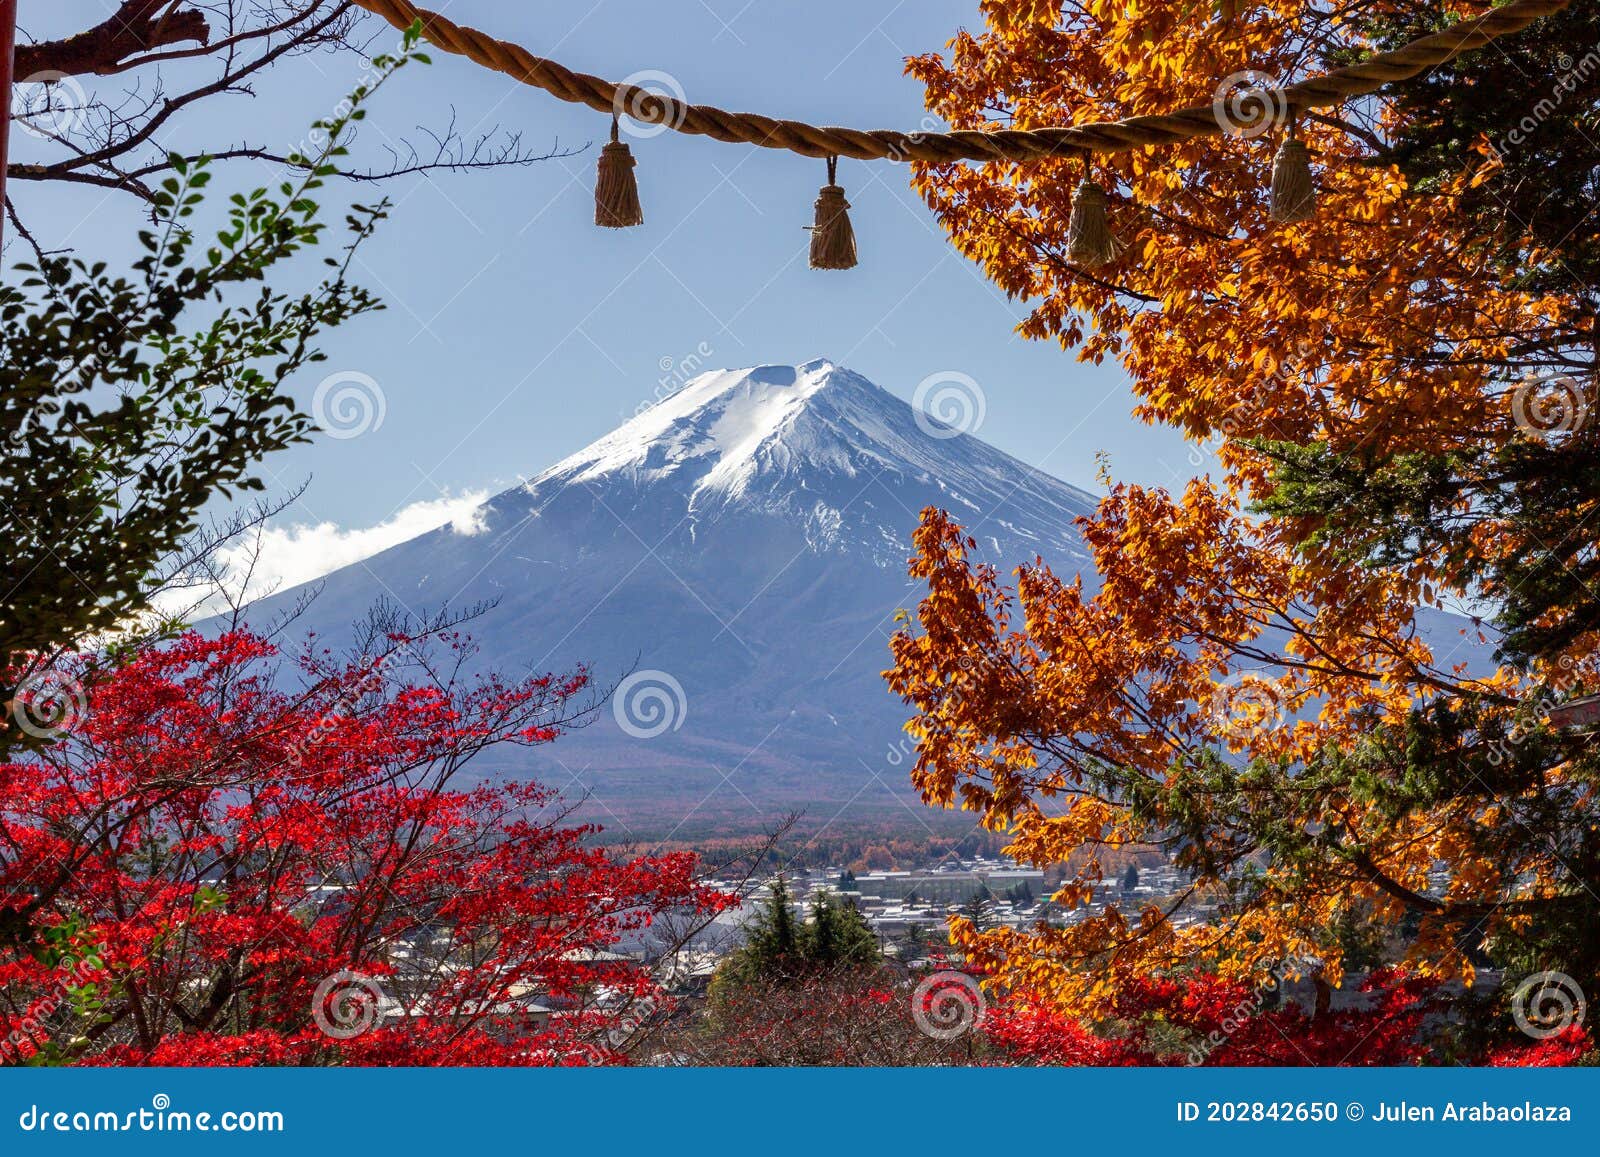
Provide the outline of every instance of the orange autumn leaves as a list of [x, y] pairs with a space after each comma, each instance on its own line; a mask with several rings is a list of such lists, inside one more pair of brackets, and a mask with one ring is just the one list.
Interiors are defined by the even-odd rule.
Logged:
[[[1339, 980], [1342, 948], [1328, 929], [1354, 910], [1391, 926], [1419, 907], [1427, 913], [1410, 949], [1413, 966], [1440, 976], [1470, 973], [1469, 948], [1520, 921], [1518, 901], [1553, 889], [1556, 864], [1521, 847], [1517, 863], [1495, 862], [1483, 833], [1508, 817], [1471, 796], [1417, 814], [1382, 807], [1383, 786], [1352, 787], [1351, 776], [1380, 774], [1338, 762], [1381, 721], [1400, 726], [1416, 703], [1463, 690], [1511, 712], [1519, 683], [1508, 671], [1469, 680], [1452, 645], [1432, 650], [1417, 636], [1414, 607], [1459, 592], [1447, 559], [1427, 558], [1380, 572], [1345, 562], [1332, 545], [1308, 546], [1304, 527], [1243, 512], [1272, 485], [1267, 461], [1247, 439], [1321, 442], [1356, 458], [1505, 442], [1520, 436], [1509, 414], [1518, 351], [1564, 340], [1578, 325], [1578, 302], [1520, 291], [1490, 259], [1497, 239], [1462, 231], [1457, 197], [1495, 166], [1486, 142], [1470, 142], [1455, 180], [1419, 194], [1373, 152], [1399, 128], [1392, 108], [1375, 98], [1299, 119], [1317, 162], [1318, 216], [1301, 226], [1273, 225], [1266, 210], [1272, 155], [1283, 129], [1096, 158], [1087, 171], [1112, 193], [1111, 224], [1128, 248], [1111, 266], [1084, 271], [1065, 258], [1071, 193], [1086, 164], [916, 166], [914, 181], [959, 250], [1029, 310], [1019, 332], [1128, 370], [1140, 416], [1215, 442], [1223, 476], [1193, 481], [1179, 494], [1118, 484], [1083, 530], [1103, 586], [1062, 578], [1038, 561], [1006, 577], [972, 561], [963, 529], [930, 512], [918, 533], [911, 573], [929, 587], [915, 621], [894, 638], [890, 686], [914, 707], [915, 782], [933, 804], [966, 807], [1012, 838], [1012, 854], [1037, 864], [1072, 863], [1078, 872], [1057, 899], [1069, 907], [1090, 898], [1103, 849], [1178, 839], [1197, 881], [1167, 909], [1117, 905], [1064, 927], [1031, 931], [957, 929], [961, 946], [1002, 983], [1074, 1011], [1092, 1011], [1127, 978], [1202, 963], [1242, 977], [1298, 959]], [[1204, 102], [1244, 69], [1288, 82], [1320, 69], [1328, 53], [1370, 47], [1324, 11], [1301, 3], [1254, 4], [1223, 25], [1204, 6], [1161, 0], [1067, 5], [985, 0], [983, 32], [957, 36], [946, 55], [912, 60], [932, 110], [958, 128], [1030, 127], [1123, 117]], [[1182, 919], [1202, 899], [1223, 902], [1210, 925]], [[1431, 867], [1452, 865], [1442, 898], [1427, 898]], [[1293, 854], [1261, 855], [1262, 832]]]
[[[1264, 196], [1280, 129], [1096, 157], [1087, 171], [1113, 191], [1112, 227], [1129, 247], [1109, 268], [1085, 271], [1065, 259], [1071, 190], [1086, 164], [1075, 157], [1044, 165], [916, 166], [915, 182], [959, 249], [1032, 310], [1020, 330], [1029, 337], [1057, 339], [1085, 359], [1119, 358], [1132, 374], [1141, 417], [1175, 425], [1200, 438], [1222, 432], [1302, 440], [1328, 436], [1340, 448], [1415, 437], [1479, 437], [1506, 424], [1484, 369], [1534, 337], [1569, 305], [1514, 291], [1487, 265], [1484, 245], [1453, 235], [1454, 197], [1411, 197], [1392, 166], [1371, 163], [1372, 142], [1393, 129], [1382, 102], [1365, 101], [1299, 119], [1298, 134], [1311, 146], [1319, 186], [1318, 218], [1302, 226], [1274, 226]], [[1219, 115], [1250, 133], [1239, 111], [1272, 106], [1272, 100], [1241, 97], [1245, 74], [1286, 83], [1320, 69], [1317, 53], [1353, 44], [1304, 4], [1256, 5], [1225, 26], [1209, 20], [1201, 6], [1162, 0], [1138, 4], [1018, 5], [1003, 0], [983, 4], [990, 28], [980, 36], [961, 34], [948, 57], [916, 57], [909, 67], [927, 85], [930, 108], [962, 129], [1001, 123], [1021, 128], [1115, 118], [1217, 100]], [[1461, 157], [1464, 181], [1489, 161], [1476, 152]], [[1248, 461], [1229, 460], [1247, 478], [1255, 472]]]
[[[917, 533], [913, 575], [929, 584], [916, 626], [895, 636], [889, 683], [918, 713], [908, 727], [918, 744], [913, 780], [931, 802], [964, 807], [1011, 836], [1010, 853], [1033, 864], [1072, 863], [1078, 871], [1056, 898], [1069, 909], [1090, 900], [1104, 850], [1146, 845], [1192, 827], [1189, 865], [1198, 879], [1173, 910], [1112, 907], [1103, 914], [1047, 933], [963, 929], [963, 948], [1012, 987], [1037, 986], [1075, 1010], [1111, 994], [1120, 980], [1203, 960], [1241, 977], [1289, 959], [1319, 957], [1332, 978], [1340, 974], [1336, 950], [1317, 935], [1352, 903], [1365, 900], [1398, 920], [1404, 911], [1364, 867], [1296, 864], [1281, 881], [1257, 855], [1250, 811], [1270, 814], [1274, 823], [1310, 830], [1336, 821], [1355, 831], [1386, 879], [1419, 891], [1453, 826], [1472, 816], [1438, 817], [1431, 832], [1377, 818], [1372, 831], [1351, 796], [1320, 780], [1300, 788], [1274, 772], [1352, 736], [1364, 718], [1403, 714], [1418, 683], [1438, 678], [1426, 648], [1409, 634], [1409, 604], [1381, 593], [1368, 594], [1361, 634], [1348, 629], [1348, 609], [1316, 613], [1297, 596], [1295, 569], [1242, 528], [1223, 498], [1198, 481], [1176, 502], [1157, 492], [1118, 486], [1084, 530], [1105, 585], [1092, 594], [1037, 564], [1019, 569], [1013, 595], [992, 568], [970, 560], [971, 541], [941, 514], [927, 517]], [[1263, 775], [1245, 775], [1214, 809], [1199, 779], [1192, 794], [1183, 787], [1185, 753], [1210, 746], [1273, 761]], [[1178, 929], [1170, 918], [1221, 890], [1238, 872], [1254, 872], [1262, 887], [1219, 928]], [[1433, 963], [1447, 973], [1460, 963], [1448, 954]]]

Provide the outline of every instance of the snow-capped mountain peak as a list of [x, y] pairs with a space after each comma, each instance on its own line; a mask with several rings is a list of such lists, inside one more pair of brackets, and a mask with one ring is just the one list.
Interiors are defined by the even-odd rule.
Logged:
[[903, 403], [824, 358], [797, 365], [706, 372], [589, 446], [562, 461], [534, 480], [530, 489], [556, 479], [588, 483], [621, 473], [642, 482], [686, 474], [692, 490], [735, 494], [766, 466], [788, 471], [802, 462], [847, 469], [852, 447], [844, 440], [851, 431], [839, 429], [821, 411], [840, 407], [817, 405], [823, 394], [878, 392], [891, 406]]
[[[910, 482], [942, 506], [987, 512], [1017, 503], [1034, 504], [1063, 540], [1071, 539], [1070, 517], [1086, 508], [1090, 497], [1042, 474], [970, 436], [944, 426], [862, 376], [821, 357], [798, 365], [771, 365], [704, 373], [596, 442], [551, 467], [527, 485], [533, 495], [596, 485], [671, 496], [695, 517], [732, 506], [789, 513], [808, 523], [816, 542], [864, 542], [886, 562], [903, 562], [907, 518], [914, 522], [916, 509], [888, 509], [861, 496], [887, 478], [895, 487]], [[1031, 528], [1021, 537], [1038, 544]]]

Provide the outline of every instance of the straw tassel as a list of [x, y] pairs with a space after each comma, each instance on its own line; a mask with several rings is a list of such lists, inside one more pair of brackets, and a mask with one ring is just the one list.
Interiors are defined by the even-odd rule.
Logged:
[[1073, 198], [1069, 225], [1068, 252], [1069, 259], [1084, 267], [1102, 266], [1115, 260], [1123, 247], [1110, 231], [1107, 215], [1107, 195], [1101, 187], [1086, 177], [1078, 186]]
[[828, 184], [821, 189], [815, 205], [815, 223], [811, 230], [810, 267], [814, 269], [841, 270], [854, 268], [858, 263], [856, 240], [848, 212], [850, 207], [843, 188], [837, 184], [837, 156], [828, 157]]
[[1290, 135], [1284, 140], [1275, 157], [1272, 174], [1270, 213], [1273, 220], [1282, 223], [1291, 223], [1307, 220], [1315, 215], [1315, 186], [1310, 166], [1310, 155], [1305, 145], [1294, 136], [1292, 128]]
[[599, 159], [595, 197], [595, 222], [598, 227], [623, 228], [642, 225], [644, 219], [634, 170], [636, 162], [628, 145], [620, 141], [618, 120], [614, 115], [611, 130], [611, 140], [603, 149]]

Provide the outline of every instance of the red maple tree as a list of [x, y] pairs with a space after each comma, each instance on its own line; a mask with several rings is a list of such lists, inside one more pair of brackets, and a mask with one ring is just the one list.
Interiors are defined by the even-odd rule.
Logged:
[[[1179, 978], [1141, 979], [1119, 992], [1105, 1021], [1089, 1025], [1033, 1003], [1001, 1001], [983, 1020], [986, 1036], [1011, 1063], [1077, 1066], [1409, 1066], [1442, 1063], [1437, 1036], [1448, 1022], [1451, 997], [1437, 981], [1380, 968], [1358, 988], [1366, 999], [1350, 1007], [1310, 1010], [1276, 992], [1200, 973]], [[1488, 1041], [1461, 1039], [1455, 1045], [1457, 1063], [1523, 1067], [1574, 1065], [1592, 1046], [1585, 1028], [1575, 1023], [1547, 1038]]]
[[697, 860], [686, 853], [623, 860], [598, 848], [551, 791], [523, 782], [458, 782], [471, 759], [496, 746], [546, 744], [596, 709], [586, 671], [511, 681], [471, 674], [471, 641], [446, 628], [416, 635], [376, 627], [349, 657], [312, 645], [293, 657], [257, 634], [237, 630], [212, 639], [194, 633], [119, 660], [81, 659], [65, 675], [83, 687], [85, 707], [55, 741], [0, 767], [0, 1063], [197, 1064], [614, 1064], [618, 1029], [633, 1002], [661, 997], [643, 964], [612, 950], [669, 911], [707, 918], [733, 901], [697, 881]]

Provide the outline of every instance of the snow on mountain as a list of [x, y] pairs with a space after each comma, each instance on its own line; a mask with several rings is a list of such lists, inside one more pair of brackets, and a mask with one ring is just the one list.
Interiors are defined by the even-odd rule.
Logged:
[[[589, 793], [595, 820], [641, 832], [753, 828], [795, 807], [820, 824], [847, 807], [851, 816], [895, 815], [911, 824], [903, 709], [880, 680], [897, 610], [914, 608], [920, 595], [904, 572], [920, 510], [934, 504], [956, 512], [992, 559], [1007, 566], [1039, 554], [1069, 573], [1088, 562], [1073, 520], [1093, 507], [1093, 497], [937, 422], [850, 370], [821, 361], [708, 373], [525, 484], [493, 497], [474, 513], [470, 536], [444, 526], [331, 574], [297, 628], [314, 629], [335, 645], [374, 602], [387, 597], [419, 615], [493, 599], [497, 605], [470, 627], [488, 662], [505, 671], [561, 669], [585, 661], [606, 684], [633, 677], [595, 724], [542, 749], [495, 754], [485, 768], [538, 776], [573, 795]], [[262, 622], [299, 594], [288, 590], [261, 604], [254, 614]], [[640, 721], [655, 705], [666, 715]]]
[[993, 524], [1009, 539], [1073, 549], [1077, 541], [1069, 523], [1051, 526], [1047, 516], [1085, 510], [1089, 496], [1036, 471], [973, 438], [944, 427], [857, 374], [820, 359], [796, 367], [770, 366], [705, 374], [593, 444], [553, 466], [527, 486], [529, 494], [552, 501], [573, 486], [616, 492], [625, 504], [666, 498], [683, 513], [690, 536], [735, 513], [777, 515], [800, 521], [815, 549], [866, 550], [882, 565], [902, 567], [908, 545], [905, 503], [894, 513], [898, 489], [909, 484], [924, 501], [985, 514], [1015, 512], [1027, 519], [1002, 518]]

